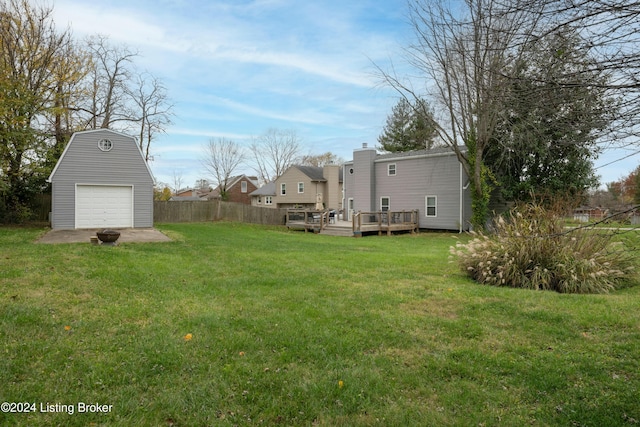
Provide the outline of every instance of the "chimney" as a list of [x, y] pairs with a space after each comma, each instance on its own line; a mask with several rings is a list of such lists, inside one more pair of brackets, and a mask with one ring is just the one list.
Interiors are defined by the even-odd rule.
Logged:
[[363, 144], [362, 142], [362, 148], [364, 149], [368, 148], [368, 143], [364, 142]]

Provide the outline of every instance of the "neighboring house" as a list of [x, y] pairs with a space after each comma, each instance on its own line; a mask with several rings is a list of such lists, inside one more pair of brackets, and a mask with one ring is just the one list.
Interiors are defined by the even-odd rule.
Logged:
[[353, 213], [359, 211], [364, 212], [418, 210], [419, 227], [425, 229], [468, 230], [471, 213], [471, 200], [468, 177], [453, 151], [447, 147], [415, 151], [384, 154], [378, 154], [375, 148], [369, 148], [363, 143], [363, 149], [354, 150], [353, 160], [344, 164], [344, 195], [346, 207], [346, 219], [351, 219]]
[[258, 189], [250, 193], [251, 201], [251, 205], [272, 208], [276, 207], [274, 201], [276, 194], [276, 186], [275, 182], [271, 182], [266, 184]]
[[197, 190], [189, 188], [185, 188], [187, 189], [182, 189], [177, 191], [173, 196], [174, 197], [198, 197], [198, 193]]
[[[239, 175], [241, 176], [230, 177], [227, 186], [227, 196], [226, 201], [245, 204], [251, 204], [251, 193], [258, 189], [258, 178], [253, 176]], [[221, 186], [219, 185], [208, 195], [207, 199], [219, 199], [220, 197]]]
[[337, 165], [329, 165], [321, 167], [295, 165], [290, 167], [276, 180], [251, 194], [253, 205], [277, 208], [299, 208], [340, 210], [342, 206], [342, 174], [341, 167]]
[[52, 185], [52, 202], [51, 223], [53, 229], [153, 227], [153, 193], [154, 179], [135, 138], [121, 133], [106, 129], [99, 129], [74, 133], [52, 172], [48, 180]]
[[574, 220], [581, 222], [588, 222], [594, 220], [600, 220], [607, 216], [608, 212], [602, 208], [598, 207], [580, 206], [574, 210], [573, 214]]
[[208, 199], [209, 194], [211, 194], [211, 189], [197, 189], [187, 188], [177, 191], [170, 199], [170, 201], [196, 201], [200, 200], [204, 201]]

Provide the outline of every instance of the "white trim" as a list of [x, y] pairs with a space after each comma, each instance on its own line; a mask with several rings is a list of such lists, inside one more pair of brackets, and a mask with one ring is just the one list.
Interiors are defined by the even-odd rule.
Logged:
[[286, 196], [286, 183], [280, 183], [280, 195], [282, 196]]
[[[425, 198], [425, 217], [432, 218], [437, 218], [438, 205], [437, 200], [437, 196], [435, 195], [426, 195]], [[432, 206], [435, 210], [435, 215], [429, 215], [428, 212], [429, 205], [428, 204], [428, 199], [431, 198], [435, 199], [435, 204], [436, 205]]]
[[104, 152], [112, 151], [113, 147], [113, 143], [110, 139], [106, 138], [103, 138], [99, 140], [97, 144], [99, 149]]
[[241, 180], [241, 193], [247, 193], [248, 191], [248, 185], [247, 181], [243, 180], [242, 182]]
[[384, 211], [383, 208], [383, 199], [387, 199], [388, 203], [387, 204], [387, 210], [385, 211], [390, 211], [390, 197], [388, 196], [381, 196], [380, 199], [380, 211]]
[[[298, 194], [303, 194], [304, 192], [304, 182], [298, 182], [297, 185], [297, 190]], [[302, 191], [300, 191], [301, 185], [302, 183]]]
[[[397, 174], [397, 164], [395, 163], [390, 163], [388, 164], [387, 165], [387, 176], [396, 176]], [[393, 166], [393, 173], [391, 173], [391, 166]]]

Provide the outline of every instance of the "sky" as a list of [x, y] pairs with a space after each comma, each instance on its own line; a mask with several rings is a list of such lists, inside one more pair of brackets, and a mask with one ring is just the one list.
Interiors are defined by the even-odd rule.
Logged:
[[[393, 90], [381, 84], [374, 64], [388, 70], [391, 65], [401, 72], [405, 67], [401, 52], [413, 37], [407, 22], [405, 0], [111, 0], [107, 2], [80, 0], [54, 0], [53, 4], [55, 25], [60, 28], [69, 27], [77, 40], [93, 34], [107, 35], [113, 44], [125, 44], [140, 53], [135, 62], [139, 69], [148, 71], [163, 82], [174, 105], [173, 123], [152, 144], [150, 166], [157, 181], [174, 187], [176, 177], [181, 178], [182, 187], [194, 186], [198, 179], [213, 179], [202, 165], [205, 145], [212, 139], [227, 138], [245, 146], [271, 128], [296, 131], [301, 143], [301, 154], [321, 154], [329, 151], [348, 161], [363, 142], [375, 147], [388, 115], [398, 99]], [[621, 161], [615, 161], [635, 151], [614, 150], [606, 152], [594, 163], [603, 183], [615, 181], [635, 168], [640, 161], [640, 156], [633, 156]], [[255, 174], [251, 166], [246, 165], [238, 173]]]

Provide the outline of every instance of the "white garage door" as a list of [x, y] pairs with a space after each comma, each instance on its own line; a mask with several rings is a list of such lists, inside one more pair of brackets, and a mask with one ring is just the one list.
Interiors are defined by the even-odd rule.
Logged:
[[127, 228], [133, 226], [133, 190], [131, 186], [76, 185], [76, 228]]

